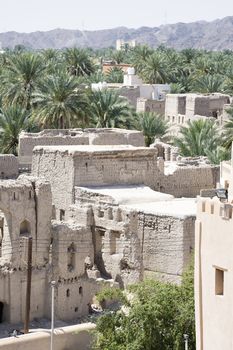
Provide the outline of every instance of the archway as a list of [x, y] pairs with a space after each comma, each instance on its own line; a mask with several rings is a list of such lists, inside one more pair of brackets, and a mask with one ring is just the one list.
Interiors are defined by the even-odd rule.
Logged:
[[20, 228], [20, 236], [26, 236], [30, 235], [31, 231], [30, 223], [26, 220], [25, 219], [22, 223], [21, 221]]

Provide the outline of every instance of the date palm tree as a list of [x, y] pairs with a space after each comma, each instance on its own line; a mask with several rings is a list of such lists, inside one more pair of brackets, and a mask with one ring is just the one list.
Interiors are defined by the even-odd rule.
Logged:
[[94, 73], [95, 69], [94, 65], [89, 55], [86, 50], [82, 49], [74, 48], [68, 48], [64, 53], [64, 57], [65, 61], [68, 71], [71, 75], [78, 76], [88, 76]]
[[89, 110], [92, 117], [93, 122], [96, 127], [104, 128], [115, 127], [123, 127], [130, 126], [131, 116], [131, 110], [130, 106], [128, 102], [125, 98], [119, 96], [118, 92], [112, 90], [104, 89], [100, 90], [92, 91], [89, 96]]
[[7, 60], [7, 64], [2, 74], [2, 82], [1, 86], [0, 91], [3, 97], [3, 104], [12, 104], [17, 103], [21, 105], [28, 110], [30, 109], [31, 97], [34, 90], [38, 81], [45, 70], [46, 66], [41, 56], [40, 55], [28, 52], [24, 52], [22, 53], [9, 55]]
[[34, 117], [37, 122], [44, 127], [57, 128], [63, 129], [78, 126], [84, 116], [87, 106], [83, 93], [78, 90], [78, 83], [76, 78], [69, 75], [69, 73], [65, 71], [57, 71], [55, 75], [50, 75], [40, 82], [37, 92], [33, 96], [33, 104], [35, 108], [34, 113]]
[[147, 58], [144, 64], [144, 68], [142, 69], [141, 74], [144, 79], [147, 83], [154, 84], [161, 84], [166, 83], [166, 82], [168, 75], [168, 67], [164, 54], [159, 52], [155, 52]]
[[211, 152], [215, 152], [217, 148], [221, 145], [221, 136], [217, 126], [214, 121], [210, 120], [206, 120], [200, 119], [201, 120], [189, 121], [186, 126], [182, 126], [180, 130], [180, 136], [174, 139], [174, 144], [179, 147], [180, 154], [184, 156], [208, 156]]
[[221, 75], [217, 74], [213, 75], [212, 75], [209, 74], [198, 77], [197, 79], [195, 79], [192, 85], [192, 90], [196, 92], [205, 93], [223, 92], [223, 78]]
[[155, 138], [156, 137], [160, 137], [164, 135], [165, 135], [168, 130], [168, 125], [167, 123], [162, 116], [159, 115], [151, 112], [144, 112], [138, 114], [136, 125], [136, 129], [143, 131], [146, 146], [149, 147], [153, 142]]
[[30, 119], [30, 115], [28, 111], [16, 105], [13, 105], [6, 108], [1, 109], [0, 118], [0, 153], [11, 153], [17, 155], [18, 142], [19, 134], [22, 130], [29, 130], [32, 125], [32, 123]]

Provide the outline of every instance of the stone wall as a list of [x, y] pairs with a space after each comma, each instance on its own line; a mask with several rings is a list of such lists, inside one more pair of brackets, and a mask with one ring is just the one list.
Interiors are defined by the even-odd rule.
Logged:
[[0, 179], [6, 179], [13, 178], [17, 178], [17, 177], [19, 173], [19, 166], [17, 157], [13, 156], [15, 155], [0, 154]]

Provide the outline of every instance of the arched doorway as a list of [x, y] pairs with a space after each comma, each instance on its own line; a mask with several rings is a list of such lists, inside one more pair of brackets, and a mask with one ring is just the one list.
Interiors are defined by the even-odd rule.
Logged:
[[31, 231], [30, 223], [26, 220], [25, 219], [22, 223], [21, 221], [20, 228], [20, 236], [26, 236], [30, 235]]

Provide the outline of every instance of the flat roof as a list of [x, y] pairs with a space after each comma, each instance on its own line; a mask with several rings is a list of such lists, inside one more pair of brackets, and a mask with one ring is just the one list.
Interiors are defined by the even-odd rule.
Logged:
[[123, 207], [128, 208], [149, 214], [161, 216], [171, 216], [183, 219], [187, 217], [195, 217], [197, 209], [196, 206], [196, 198], [174, 198], [172, 195], [159, 192], [153, 190], [147, 186], [142, 185], [134, 186], [136, 185], [126, 186], [113, 186], [91, 187], [78, 187], [84, 190], [113, 198], [116, 203]]
[[139, 147], [135, 147], [130, 145], [55, 145], [49, 146], [45, 145], [41, 145], [39, 146], [34, 147], [33, 152], [37, 152], [44, 151], [45, 153], [62, 152], [60, 153], [66, 152], [73, 155], [77, 154], [88, 153], [94, 153], [98, 154], [105, 153], [116, 153], [121, 152], [125, 153], [153, 155], [158, 153], [156, 148]]
[[175, 198], [171, 200], [149, 203], [144, 203], [127, 205], [127, 207], [141, 211], [147, 214], [151, 214], [161, 216], [171, 216], [182, 219], [189, 217], [196, 217], [197, 207], [197, 202], [196, 198]]
[[166, 201], [170, 200], [174, 197], [172, 195], [159, 192], [153, 191], [150, 187], [142, 185], [117, 185], [115, 186], [102, 186], [78, 187], [84, 190], [113, 198], [118, 204], [123, 205], [130, 205], [144, 203], [148, 203], [162, 201]]

